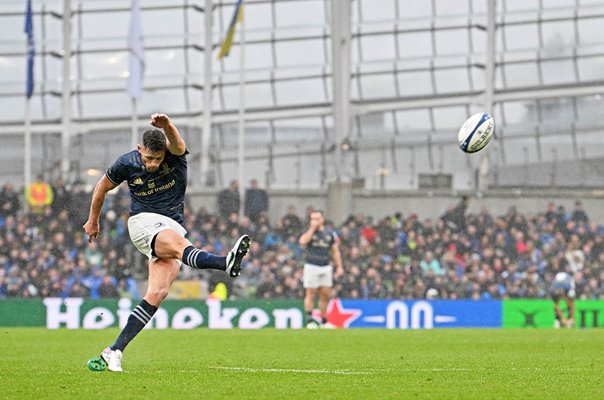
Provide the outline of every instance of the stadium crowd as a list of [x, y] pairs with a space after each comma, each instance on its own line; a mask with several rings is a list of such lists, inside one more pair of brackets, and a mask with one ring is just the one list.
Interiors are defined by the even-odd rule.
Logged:
[[[484, 208], [477, 214], [467, 213], [468, 198], [464, 198], [434, 220], [396, 213], [375, 222], [363, 215], [352, 215], [342, 225], [334, 227], [338, 232], [345, 273], [336, 283], [337, 296], [344, 298], [423, 298], [462, 299], [543, 298], [549, 296], [548, 290], [556, 273], [572, 266], [576, 271], [577, 298], [604, 299], [604, 226], [591, 222], [579, 202], [571, 212], [551, 202], [543, 212], [534, 215], [522, 214], [512, 206], [505, 215], [493, 216]], [[105, 203], [98, 242], [88, 243], [82, 228], [87, 216], [90, 197], [79, 184], [69, 191], [59, 179], [52, 187], [53, 202], [41, 207], [30, 207], [26, 214], [12, 185], [6, 183], [0, 192], [0, 297], [38, 297], [141, 298], [135, 277], [143, 280], [146, 270], [144, 260], [137, 256], [127, 232], [129, 195], [123, 186]], [[213, 214], [203, 208], [196, 210], [185, 207], [185, 224], [189, 239], [197, 246], [212, 253], [225, 254], [239, 235], [247, 232], [253, 240], [241, 277], [233, 280], [218, 272], [195, 271], [183, 266], [181, 273], [184, 279], [206, 279], [211, 287], [221, 281], [228, 285], [231, 298], [303, 298], [302, 277], [303, 252], [297, 240], [306, 227], [310, 206], [301, 215], [292, 207], [278, 220], [269, 222], [264, 211], [251, 213], [239, 222], [236, 212]]]

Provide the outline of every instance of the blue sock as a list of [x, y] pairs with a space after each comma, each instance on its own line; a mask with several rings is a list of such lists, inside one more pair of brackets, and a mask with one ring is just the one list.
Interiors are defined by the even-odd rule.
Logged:
[[127, 323], [114, 344], [110, 346], [111, 350], [120, 350], [123, 352], [126, 347], [129, 343], [144, 327], [153, 316], [158, 308], [150, 304], [144, 299], [133, 310], [128, 319]]
[[226, 257], [217, 256], [204, 251], [198, 249], [193, 246], [189, 246], [183, 251], [182, 260], [184, 263], [194, 268], [201, 269], [216, 269], [224, 271], [226, 270]]

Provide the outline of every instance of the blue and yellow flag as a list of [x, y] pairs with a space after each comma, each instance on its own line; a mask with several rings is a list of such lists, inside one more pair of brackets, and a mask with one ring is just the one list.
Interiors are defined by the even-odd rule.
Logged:
[[28, 99], [32, 96], [34, 89], [34, 68], [35, 48], [33, 28], [33, 22], [32, 13], [31, 0], [28, 0], [26, 6], [26, 14], [24, 31], [27, 35], [27, 66], [26, 95]]
[[221, 59], [229, 54], [233, 41], [235, 33], [237, 22], [242, 21], [243, 19], [243, 0], [237, 0], [235, 7], [235, 11], [232, 18], [227, 32], [226, 37], [222, 42], [220, 47], [220, 51], [218, 55], [218, 59]]

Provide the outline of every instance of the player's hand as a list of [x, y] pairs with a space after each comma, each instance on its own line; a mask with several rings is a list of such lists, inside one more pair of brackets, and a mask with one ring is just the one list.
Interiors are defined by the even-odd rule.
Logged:
[[156, 113], [151, 115], [151, 119], [150, 124], [155, 127], [164, 129], [168, 127], [169, 126], [171, 122], [169, 117], [165, 114], [161, 113]]
[[309, 228], [313, 230], [317, 230], [319, 226], [319, 222], [316, 220], [311, 220], [309, 224]]
[[88, 221], [87, 222], [83, 227], [88, 236], [88, 242], [91, 243], [93, 238], [97, 238], [99, 233], [100, 227], [98, 222], [94, 222]]
[[341, 278], [339, 277], [343, 276], [344, 272], [343, 268], [337, 268], [335, 274], [335, 278]]

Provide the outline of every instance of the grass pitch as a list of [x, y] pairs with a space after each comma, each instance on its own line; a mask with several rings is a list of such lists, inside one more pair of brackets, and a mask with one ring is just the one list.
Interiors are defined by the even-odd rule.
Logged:
[[86, 369], [86, 361], [112, 342], [118, 333], [117, 329], [97, 331], [0, 328], [0, 399], [64, 399], [68, 398], [125, 399], [311, 399], [467, 398], [472, 399], [551, 398], [604, 399], [604, 332], [600, 330], [284, 330], [265, 329], [257, 331], [200, 329], [189, 331], [167, 330], [145, 330], [133, 341], [124, 354], [124, 373], [92, 372]]

